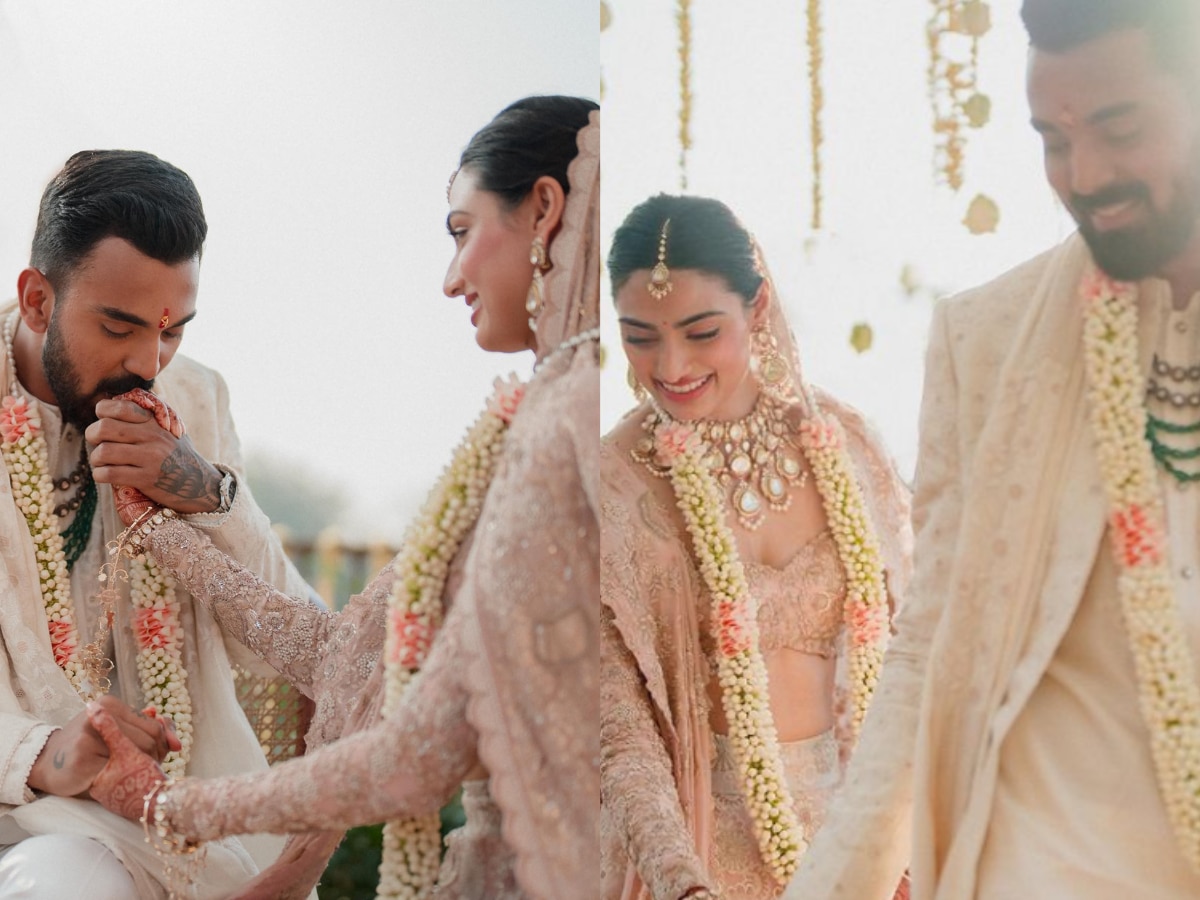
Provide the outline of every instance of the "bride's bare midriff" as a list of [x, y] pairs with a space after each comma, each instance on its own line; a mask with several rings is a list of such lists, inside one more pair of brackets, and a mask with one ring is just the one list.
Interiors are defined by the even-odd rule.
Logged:
[[[815, 737], [834, 726], [833, 700], [835, 677], [835, 661], [797, 650], [777, 649], [763, 654], [768, 674], [770, 703], [779, 741], [784, 743]], [[719, 681], [711, 678], [707, 688], [711, 706], [710, 725], [715, 733], [727, 734], [729, 730], [723, 709]]]
[[[779, 742], [790, 742], [816, 736], [831, 728], [834, 722], [835, 661], [799, 650], [780, 648], [762, 652], [767, 671], [770, 703]], [[733, 530], [742, 559], [781, 570], [828, 526], [822, 500], [810, 481], [806, 488], [792, 491], [792, 504], [785, 514], [768, 514], [760, 528], [750, 532], [734, 525]], [[728, 734], [728, 727], [722, 706], [720, 684], [715, 678], [710, 680], [708, 690], [711, 706], [710, 722], [715, 733]]]

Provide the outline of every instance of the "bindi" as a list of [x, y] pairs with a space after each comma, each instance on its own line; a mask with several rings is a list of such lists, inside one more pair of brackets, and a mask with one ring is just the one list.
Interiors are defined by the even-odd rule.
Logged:
[[164, 307], [163, 313], [158, 326], [161, 331], [168, 327], [170, 320], [169, 309]]

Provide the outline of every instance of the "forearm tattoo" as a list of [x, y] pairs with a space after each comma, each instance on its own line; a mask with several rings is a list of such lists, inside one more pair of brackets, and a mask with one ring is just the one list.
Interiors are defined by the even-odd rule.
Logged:
[[220, 481], [219, 471], [216, 479], [212, 478], [213, 469], [189, 447], [180, 445], [161, 464], [159, 477], [155, 483], [156, 487], [184, 500], [202, 500], [210, 502], [215, 509], [220, 503], [219, 489]]

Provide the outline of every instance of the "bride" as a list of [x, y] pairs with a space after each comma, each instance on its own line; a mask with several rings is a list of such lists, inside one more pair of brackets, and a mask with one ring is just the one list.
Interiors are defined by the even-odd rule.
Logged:
[[[149, 839], [187, 870], [206, 841], [228, 833], [331, 831], [388, 819], [380, 896], [418, 896], [431, 887], [438, 869], [437, 810], [463, 781], [468, 824], [452, 837], [435, 897], [563, 897], [596, 877], [595, 810], [598, 803], [598, 540], [597, 509], [599, 116], [595, 103], [570, 97], [532, 97], [512, 104], [471, 139], [450, 186], [447, 225], [455, 246], [444, 292], [468, 300], [479, 346], [498, 353], [533, 349], [538, 358], [530, 383], [500, 382], [429, 498], [398, 557], [338, 615], [323, 612], [274, 591], [214, 548], [206, 537], [130, 490], [118, 489], [118, 505], [129, 529], [127, 553], [149, 550], [171, 576], [191, 589], [233, 633], [317, 701], [312, 742], [329, 745], [252, 778], [165, 780], [157, 765], [122, 739], [103, 710], [90, 709], [91, 721], [110, 744], [112, 757], [91, 788], [92, 796], [126, 818], [143, 818]], [[318, 877], [330, 847], [324, 838], [276, 875], [281, 890], [294, 879]], [[176, 423], [154, 398], [143, 397], [165, 427]]]
[[753, 239], [728, 208], [713, 199], [659, 195], [634, 208], [613, 236], [608, 263], [631, 384], [642, 401], [602, 442], [601, 689], [602, 891], [606, 898], [778, 897], [820, 823], [867, 710], [889, 632], [889, 615], [907, 583], [911, 540], [907, 491], [858, 412], [802, 382], [791, 334]]

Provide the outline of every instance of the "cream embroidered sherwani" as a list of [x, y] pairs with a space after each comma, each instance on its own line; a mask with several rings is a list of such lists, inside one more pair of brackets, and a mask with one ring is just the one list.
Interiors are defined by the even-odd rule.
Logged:
[[[0, 459], [0, 686], [0, 845], [15, 843], [28, 835], [66, 833], [90, 836], [110, 848], [131, 872], [141, 898], [164, 897], [160, 863], [144, 841], [141, 825], [117, 818], [92, 801], [48, 796], [35, 798], [25, 785], [30, 769], [52, 731], [82, 710], [84, 704], [53, 659], [31, 539], [25, 522], [13, 503], [8, 475]], [[258, 672], [263, 666], [232, 640], [227, 642], [212, 617], [180, 589], [188, 687], [193, 706], [194, 744], [187, 774], [209, 776], [267, 768], [262, 752], [237, 702], [230, 674], [232, 661]], [[156, 391], [181, 415], [196, 450], [209, 460], [237, 472], [241, 465], [240, 447], [229, 411], [227, 388], [218, 373], [178, 355], [156, 381]], [[310, 597], [310, 590], [288, 560], [242, 478], [229, 513], [186, 517], [207, 531], [217, 545], [280, 588], [296, 596]], [[97, 625], [98, 566], [106, 559], [105, 547], [121, 530], [108, 485], [99, 485], [99, 500], [90, 543], [72, 571], [72, 594], [82, 641], [90, 640]], [[199, 897], [223, 897], [274, 860], [283, 842], [276, 838], [256, 837], [212, 846], [196, 892]], [[137, 709], [144, 704], [138, 685], [128, 599], [118, 605], [113, 637], [113, 693]], [[65, 436], [57, 410], [39, 403], [48, 444], [51, 474], [69, 471], [77, 458], [80, 438], [73, 428]]]
[[[1134, 896], [1158, 900], [1200, 896], [1200, 876], [1190, 871], [1176, 846], [1158, 791], [1117, 597], [1106, 532], [1107, 508], [1084, 398], [1080, 278], [1091, 262], [1081, 239], [1076, 237], [984, 286], [938, 305], [930, 334], [914, 510], [916, 570], [909, 602], [900, 613], [878, 691], [842, 793], [785, 896], [808, 900], [885, 898], [911, 854], [913, 900], [997, 900], [1019, 897], [1092, 900]], [[1195, 623], [1200, 602], [1193, 565], [1198, 537], [1195, 499], [1168, 495], [1172, 563], [1193, 653], [1200, 649]], [[1164, 341], [1165, 285], [1147, 282], [1140, 293], [1142, 362], [1148, 371], [1152, 352], [1176, 354]]]

